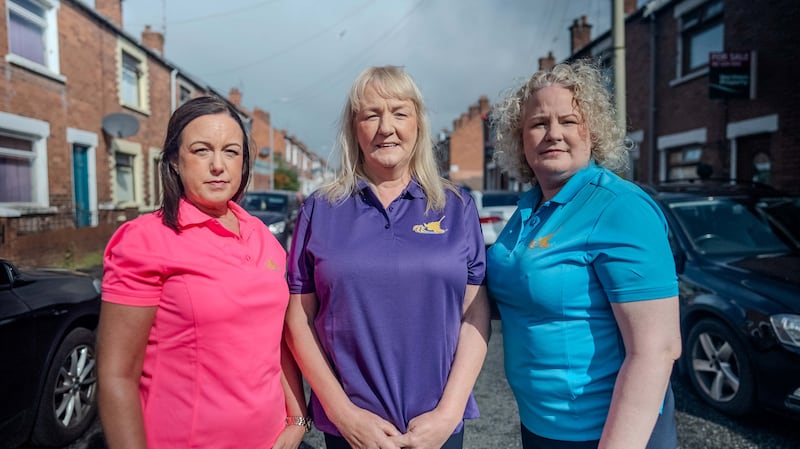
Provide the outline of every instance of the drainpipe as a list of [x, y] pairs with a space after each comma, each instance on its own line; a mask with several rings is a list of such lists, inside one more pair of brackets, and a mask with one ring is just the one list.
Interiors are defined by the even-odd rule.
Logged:
[[656, 181], [654, 174], [655, 166], [655, 159], [658, 153], [657, 144], [656, 119], [656, 92], [657, 48], [657, 26], [654, 13], [649, 16], [650, 21], [649, 25], [650, 29], [650, 71], [648, 83], [648, 149], [647, 172], [647, 178], [648, 182], [652, 182]]
[[177, 79], [177, 75], [178, 71], [177, 69], [173, 69], [170, 74], [170, 108], [171, 106], [170, 112], [174, 112], [176, 108], [176, 101]]

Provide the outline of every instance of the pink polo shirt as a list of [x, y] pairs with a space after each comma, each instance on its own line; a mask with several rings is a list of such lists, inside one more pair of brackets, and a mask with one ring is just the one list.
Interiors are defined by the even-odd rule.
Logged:
[[163, 224], [159, 212], [145, 215], [123, 224], [110, 239], [104, 257], [103, 301], [125, 305], [158, 307], [148, 341], [140, 386], [140, 393], [148, 444], [151, 449], [174, 448], [270, 448], [285, 425], [285, 398], [281, 387], [280, 344], [288, 293], [285, 277], [286, 253], [264, 224], [231, 201], [229, 206], [239, 219], [240, 236], [236, 236], [215, 220], [182, 199], [179, 214], [181, 234], [177, 234]]

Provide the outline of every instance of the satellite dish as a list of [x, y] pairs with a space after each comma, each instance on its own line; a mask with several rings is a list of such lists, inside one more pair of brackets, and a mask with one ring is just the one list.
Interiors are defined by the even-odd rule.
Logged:
[[125, 113], [113, 113], [105, 116], [102, 120], [102, 127], [105, 132], [111, 136], [121, 138], [131, 136], [137, 133], [139, 129], [139, 121], [132, 115]]

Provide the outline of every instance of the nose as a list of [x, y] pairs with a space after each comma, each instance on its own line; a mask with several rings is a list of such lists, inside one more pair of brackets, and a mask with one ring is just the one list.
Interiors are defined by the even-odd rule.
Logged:
[[554, 141], [558, 141], [562, 140], [563, 136], [563, 127], [557, 121], [551, 122], [553, 123], [548, 124], [546, 137], [550, 140]]
[[393, 119], [390, 114], [381, 118], [378, 131], [382, 136], [388, 136], [394, 133], [395, 128], [394, 124]]
[[224, 159], [224, 154], [220, 151], [214, 151], [212, 157], [210, 161], [210, 171], [214, 174], [219, 174], [223, 172], [225, 168]]

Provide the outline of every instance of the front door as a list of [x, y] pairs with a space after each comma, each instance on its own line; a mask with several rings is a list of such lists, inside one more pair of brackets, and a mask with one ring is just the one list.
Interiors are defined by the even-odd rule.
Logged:
[[73, 144], [73, 187], [75, 203], [75, 209], [74, 218], [76, 227], [82, 227], [91, 225], [91, 214], [89, 192], [88, 147], [83, 145]]

